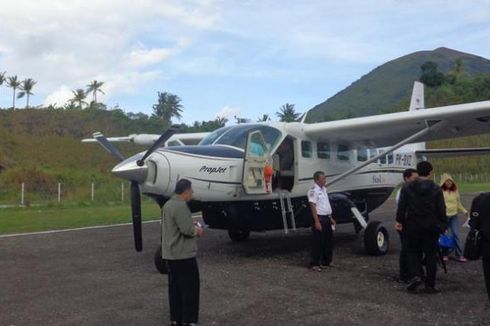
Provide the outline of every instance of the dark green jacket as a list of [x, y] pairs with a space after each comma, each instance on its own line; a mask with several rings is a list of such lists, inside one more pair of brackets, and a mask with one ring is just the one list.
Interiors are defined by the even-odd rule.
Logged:
[[162, 255], [163, 259], [174, 260], [186, 259], [195, 257], [197, 252], [196, 235], [196, 231], [192, 219], [191, 212], [185, 201], [174, 195], [171, 199], [167, 201], [163, 207], [162, 238]]

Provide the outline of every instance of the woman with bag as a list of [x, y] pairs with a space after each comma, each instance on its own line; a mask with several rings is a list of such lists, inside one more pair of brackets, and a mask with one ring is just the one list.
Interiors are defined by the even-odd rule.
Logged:
[[[451, 233], [456, 244], [454, 252], [455, 252], [455, 258], [460, 262], [465, 262], [468, 260], [463, 255], [461, 248], [460, 231], [459, 212], [463, 213], [467, 219], [468, 215], [468, 211], [462, 205], [459, 191], [455, 182], [449, 174], [445, 173], [441, 177], [440, 185], [443, 192], [446, 208], [446, 213], [448, 220], [447, 228]], [[443, 261], [448, 261], [448, 251], [446, 248], [443, 253]]]
[[490, 301], [490, 192], [482, 193], [473, 200], [471, 210], [471, 217], [469, 223], [470, 227], [479, 231], [481, 239], [480, 242], [480, 248], [482, 256], [483, 269], [485, 282], [488, 297]]

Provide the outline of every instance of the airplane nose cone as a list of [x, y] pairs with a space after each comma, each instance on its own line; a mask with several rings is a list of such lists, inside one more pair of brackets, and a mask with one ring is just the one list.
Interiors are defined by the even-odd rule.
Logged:
[[148, 168], [146, 163], [142, 166], [138, 166], [136, 162], [141, 157], [133, 157], [122, 162], [117, 165], [112, 169], [112, 173], [121, 178], [131, 181], [135, 181], [139, 183], [143, 183], [146, 181], [148, 174]]

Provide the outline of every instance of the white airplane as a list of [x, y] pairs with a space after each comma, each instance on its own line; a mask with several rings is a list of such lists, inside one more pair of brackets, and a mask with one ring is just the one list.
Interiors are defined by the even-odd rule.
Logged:
[[[425, 149], [425, 141], [481, 134], [490, 132], [490, 101], [477, 102], [425, 109], [423, 84], [415, 82], [409, 111], [403, 112], [309, 124], [302, 122], [281, 123], [276, 122], [240, 124], [221, 128], [211, 133], [189, 134], [174, 134], [175, 130], [169, 129], [162, 135], [137, 135], [106, 139], [101, 133], [94, 133], [94, 139], [84, 139], [84, 143], [97, 141], [122, 162], [113, 168], [112, 173], [131, 182], [132, 210], [136, 251], [142, 251], [140, 192], [154, 198], [161, 207], [172, 194], [179, 178], [188, 178], [192, 183], [195, 198], [189, 205], [193, 212], [201, 211], [204, 222], [211, 228], [227, 230], [232, 241], [247, 240], [251, 231], [283, 229], [286, 234], [291, 230], [311, 226], [312, 219], [306, 193], [313, 183], [313, 173], [320, 170], [326, 173], [328, 191], [337, 223], [353, 223], [356, 231], [364, 230], [364, 244], [369, 255], [384, 255], [389, 249], [388, 230], [378, 221], [369, 221], [368, 214], [385, 202], [402, 180], [401, 174], [407, 168], [416, 166], [417, 161], [428, 155], [462, 155], [490, 153], [490, 148], [443, 149], [433, 150]], [[146, 153], [140, 153], [125, 160], [110, 141], [128, 141], [151, 146]], [[165, 272], [158, 249], [155, 262], [159, 270]], [[274, 167], [275, 175], [270, 181], [268, 165]]]

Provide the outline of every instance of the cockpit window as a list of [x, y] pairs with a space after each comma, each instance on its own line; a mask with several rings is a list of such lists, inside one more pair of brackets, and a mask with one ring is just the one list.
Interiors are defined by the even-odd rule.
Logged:
[[[235, 147], [245, 149], [245, 145], [247, 140], [247, 136], [250, 131], [260, 130], [263, 135], [266, 142], [269, 148], [272, 149], [277, 143], [281, 136], [281, 132], [274, 128], [268, 126], [262, 125], [237, 125], [235, 126], [227, 127], [219, 129], [214, 132], [201, 141], [200, 145], [211, 144], [218, 144], [234, 146]], [[213, 134], [220, 132], [214, 136]], [[214, 138], [213, 140], [211, 137], [212, 135]]]
[[203, 138], [199, 144], [200, 145], [209, 145], [215, 142], [219, 137], [232, 128], [232, 126], [227, 126], [229, 127], [223, 127], [218, 129], [214, 131], [210, 134], [204, 138]]

